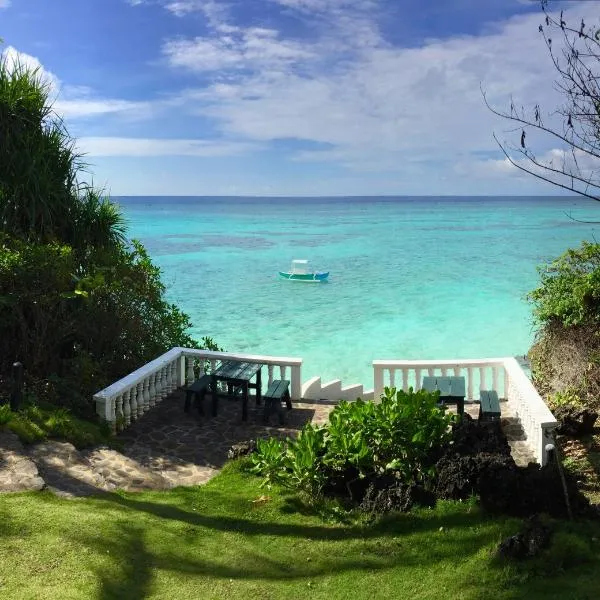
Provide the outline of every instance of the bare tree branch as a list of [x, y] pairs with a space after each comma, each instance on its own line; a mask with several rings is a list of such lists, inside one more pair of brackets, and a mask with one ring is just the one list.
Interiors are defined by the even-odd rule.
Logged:
[[[484, 103], [492, 113], [514, 123], [517, 127], [506, 133], [519, 136], [512, 145], [500, 141], [494, 132], [493, 137], [507, 160], [518, 169], [552, 185], [595, 201], [600, 201], [600, 59], [600, 28], [587, 26], [584, 19], [575, 25], [568, 23], [562, 10], [559, 15], [549, 12], [549, 0], [540, 0], [544, 21], [538, 28], [557, 74], [555, 89], [564, 96], [564, 104], [548, 114], [547, 123], [540, 103], [532, 103], [532, 109], [517, 108], [512, 96], [508, 111], [499, 110], [489, 103], [485, 90], [481, 88]], [[532, 137], [527, 134], [530, 129], [537, 131], [548, 139], [558, 143], [558, 149], [561, 154], [562, 164], [556, 164], [552, 155], [545, 159], [538, 158], [531, 146]], [[575, 219], [568, 215], [574, 221], [588, 223], [593, 222]], [[517, 153], [523, 158], [517, 160], [512, 156]]]

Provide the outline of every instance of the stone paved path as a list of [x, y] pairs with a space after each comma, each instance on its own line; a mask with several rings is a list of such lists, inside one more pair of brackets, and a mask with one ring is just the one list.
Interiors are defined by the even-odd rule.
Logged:
[[[250, 439], [274, 436], [280, 437], [295, 436], [306, 422], [324, 423], [333, 405], [329, 403], [295, 403], [292, 411], [286, 414], [286, 426], [278, 426], [274, 416], [269, 426], [263, 425], [261, 408], [250, 404], [248, 422], [241, 422], [241, 407], [238, 401], [220, 400], [218, 416], [209, 418], [201, 417], [194, 411], [189, 414], [183, 412], [184, 393], [178, 390], [117, 436], [123, 445], [123, 453], [103, 446], [81, 452], [67, 442], [49, 441], [25, 448], [11, 432], [0, 432], [0, 491], [40, 490], [45, 487], [62, 497], [78, 497], [120, 489], [136, 491], [203, 484], [215, 475], [227, 460], [227, 451], [233, 444]], [[522, 431], [515, 419], [508, 415], [503, 402], [503, 424], [517, 464], [525, 465], [533, 458], [524, 444]], [[478, 407], [472, 405], [465, 409], [476, 418]]]

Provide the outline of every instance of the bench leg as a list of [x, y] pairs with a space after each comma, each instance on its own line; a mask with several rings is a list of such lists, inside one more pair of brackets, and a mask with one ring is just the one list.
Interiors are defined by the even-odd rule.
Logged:
[[291, 397], [289, 391], [285, 393], [285, 401], [287, 410], [292, 410], [292, 404]]
[[184, 410], [185, 413], [189, 413], [190, 409], [192, 392], [190, 391], [186, 391], [186, 395], [185, 399]]
[[242, 413], [242, 421], [247, 421], [248, 417], [248, 402], [249, 392], [248, 385], [247, 383], [243, 385]]
[[199, 415], [204, 416], [204, 400], [206, 393], [206, 389], [205, 389], [200, 392], [196, 393], [195, 399]]
[[283, 403], [282, 401], [278, 401], [277, 405], [278, 411], [278, 417], [279, 423], [280, 425], [284, 425], [285, 421], [285, 413], [283, 407]]

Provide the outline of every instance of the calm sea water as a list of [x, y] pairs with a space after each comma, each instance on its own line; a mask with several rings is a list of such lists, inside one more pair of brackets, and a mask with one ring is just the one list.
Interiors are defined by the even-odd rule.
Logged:
[[[163, 272], [169, 299], [179, 304], [193, 319], [192, 336], [211, 336], [228, 351], [303, 357], [303, 380], [313, 376], [372, 386], [372, 359], [432, 359], [489, 357], [525, 354], [533, 338], [530, 308], [523, 296], [538, 283], [536, 265], [593, 236], [597, 226], [573, 222], [565, 213], [579, 219], [600, 219], [600, 205], [573, 198], [340, 198], [323, 199], [118, 197], [130, 225], [130, 236], [142, 240]], [[277, 270], [286, 270], [293, 258], [308, 258], [317, 269], [331, 271], [328, 284], [296, 283], [278, 279]]]

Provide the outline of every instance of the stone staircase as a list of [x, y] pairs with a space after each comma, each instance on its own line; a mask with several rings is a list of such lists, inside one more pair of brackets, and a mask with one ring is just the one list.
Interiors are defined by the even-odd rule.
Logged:
[[153, 456], [151, 449], [135, 449], [143, 456], [133, 457], [107, 447], [101, 447], [80, 451], [70, 443], [51, 440], [27, 447], [22, 444], [16, 435], [11, 432], [0, 432], [0, 491], [36, 491], [47, 489], [62, 497], [72, 497], [83, 496], [120, 489], [129, 491], [162, 490], [181, 485], [196, 485], [206, 482], [217, 470], [187, 463], [178, 457], [165, 455]]

